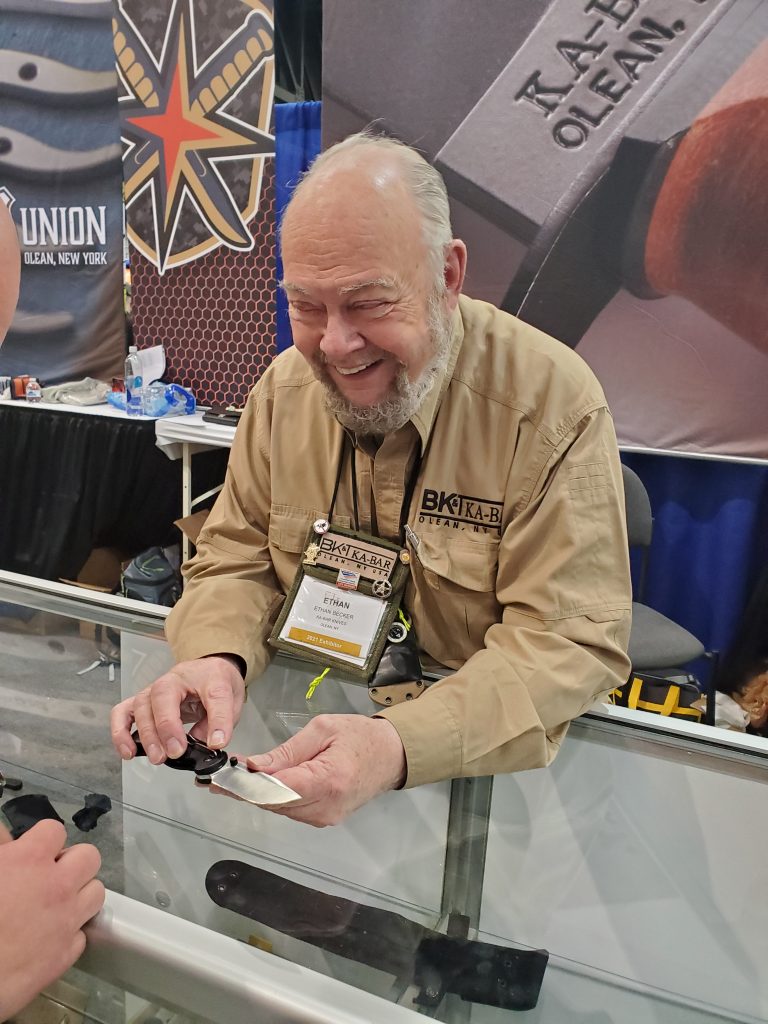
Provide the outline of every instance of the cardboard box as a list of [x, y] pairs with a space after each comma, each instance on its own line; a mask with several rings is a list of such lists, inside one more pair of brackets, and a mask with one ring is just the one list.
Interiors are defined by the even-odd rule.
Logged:
[[[101, 547], [93, 549], [80, 570], [76, 580], [60, 579], [65, 583], [89, 590], [107, 594], [113, 593], [120, 585], [121, 571], [129, 560], [123, 551], [112, 547]], [[80, 635], [85, 638], [96, 639], [96, 624], [83, 621], [80, 626]]]
[[105, 592], [110, 592], [120, 585], [121, 570], [128, 560], [124, 552], [112, 547], [100, 547], [92, 550], [86, 561], [81, 568], [75, 581], [63, 580], [65, 582], [84, 587]]
[[210, 510], [204, 509], [191, 515], [174, 521], [174, 523], [189, 540], [195, 544], [200, 532], [210, 513]]

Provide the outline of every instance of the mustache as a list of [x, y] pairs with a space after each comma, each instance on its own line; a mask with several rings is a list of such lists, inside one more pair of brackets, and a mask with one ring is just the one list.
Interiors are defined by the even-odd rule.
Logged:
[[[389, 354], [375, 348], [361, 353], [355, 353], [354, 358], [359, 361], [352, 365], [358, 365], [361, 363], [370, 363], [392, 357]], [[324, 368], [337, 365], [331, 362], [323, 351], [319, 350], [311, 356], [311, 362], [316, 366]], [[406, 366], [402, 361], [397, 360], [398, 366], [403, 367]]]

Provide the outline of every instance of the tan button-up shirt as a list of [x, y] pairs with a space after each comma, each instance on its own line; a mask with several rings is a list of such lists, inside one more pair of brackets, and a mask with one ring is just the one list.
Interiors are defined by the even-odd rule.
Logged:
[[[376, 447], [362, 441], [355, 451], [360, 529], [395, 541], [400, 535], [401, 510], [411, 468], [420, 461], [408, 516], [411, 577], [405, 599], [425, 655], [454, 672], [412, 701], [378, 712], [397, 728], [407, 753], [407, 786], [463, 775], [491, 774], [547, 765], [555, 755], [571, 720], [627, 677], [631, 595], [620, 464], [612, 421], [600, 386], [582, 359], [567, 347], [488, 304], [462, 297], [456, 314], [450, 363], [414, 418]], [[321, 387], [297, 350], [279, 355], [252, 391], [234, 440], [225, 485], [198, 540], [197, 554], [185, 567], [187, 589], [167, 620], [167, 635], [178, 660], [231, 651], [246, 660], [249, 680], [263, 672], [269, 658], [266, 639], [296, 572], [311, 522], [328, 514], [343, 437], [342, 427], [325, 411]], [[343, 474], [334, 514], [337, 525], [352, 524], [351, 474]]]

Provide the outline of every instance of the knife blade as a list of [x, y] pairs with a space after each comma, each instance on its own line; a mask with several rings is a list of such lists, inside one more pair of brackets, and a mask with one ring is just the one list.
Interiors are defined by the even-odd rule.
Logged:
[[[216, 750], [208, 747], [193, 737], [187, 736], [188, 745], [186, 751], [178, 758], [164, 761], [165, 766], [177, 770], [193, 772], [197, 783], [204, 786], [214, 786], [242, 800], [258, 806], [268, 807], [290, 804], [302, 799], [300, 795], [283, 783], [268, 774], [251, 771], [235, 757], [222, 750]], [[137, 749], [136, 756], [147, 756], [137, 732], [131, 734]]]
[[96, 104], [117, 96], [117, 76], [115, 71], [93, 71], [72, 66], [40, 55], [0, 48], [0, 93], [40, 100], [44, 97], [47, 102], [53, 105], [68, 104], [87, 105]]
[[197, 777], [196, 781], [200, 784], [214, 786], [240, 799], [259, 806], [276, 806], [289, 804], [301, 799], [300, 795], [279, 780], [265, 773], [252, 771], [233, 757], [229, 762], [214, 772], [208, 781]]

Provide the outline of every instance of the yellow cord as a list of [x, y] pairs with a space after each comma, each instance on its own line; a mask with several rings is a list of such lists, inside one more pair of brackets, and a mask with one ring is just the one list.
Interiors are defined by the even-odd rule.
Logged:
[[308, 700], [311, 699], [315, 691], [330, 670], [330, 667], [326, 667], [320, 675], [316, 676], [310, 683], [304, 699]]
[[404, 615], [402, 608], [398, 608], [398, 617], [405, 627], [408, 632], [411, 627], [411, 623], [409, 619]]

